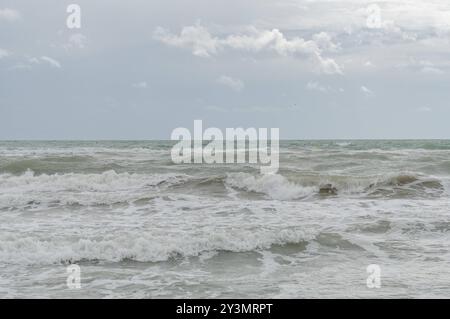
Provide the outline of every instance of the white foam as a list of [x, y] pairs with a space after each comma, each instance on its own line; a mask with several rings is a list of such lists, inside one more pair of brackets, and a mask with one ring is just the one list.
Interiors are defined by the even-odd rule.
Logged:
[[318, 188], [316, 187], [302, 186], [289, 181], [286, 177], [278, 174], [271, 174], [255, 176], [245, 173], [235, 173], [227, 175], [226, 183], [231, 186], [241, 189], [265, 194], [269, 196], [270, 198], [280, 200], [286, 200], [302, 198], [317, 192]]
[[47, 175], [48, 174], [36, 175], [30, 170], [19, 176], [8, 174], [0, 174], [0, 207], [4, 208], [21, 206], [31, 202], [47, 203], [74, 204], [88, 205], [93, 204], [106, 204], [135, 199], [145, 193], [151, 195], [151, 191], [157, 191], [157, 186], [161, 185], [165, 186], [172, 185], [185, 181], [189, 178], [187, 175], [173, 174], [140, 174], [118, 173], [114, 171], [109, 171], [98, 174], [74, 174], [76, 173]]
[[275, 231], [263, 230], [253, 231], [241, 229], [198, 234], [181, 234], [177, 236], [172, 236], [168, 233], [164, 234], [153, 234], [149, 232], [111, 234], [101, 238], [89, 237], [70, 241], [68, 237], [58, 240], [47, 238], [26, 237], [20, 234], [6, 234], [0, 236], [0, 262], [10, 264], [51, 264], [65, 262], [72, 262], [84, 260], [96, 260], [116, 262], [127, 259], [143, 262], [152, 262], [165, 261], [174, 256], [198, 256], [203, 253], [222, 251], [242, 252], [269, 248], [275, 244], [297, 243], [311, 238], [311, 236], [306, 236], [304, 232], [299, 230], [289, 230]]

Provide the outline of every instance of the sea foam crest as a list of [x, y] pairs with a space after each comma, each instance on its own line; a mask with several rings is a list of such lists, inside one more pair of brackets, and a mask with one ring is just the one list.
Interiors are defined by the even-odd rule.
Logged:
[[96, 260], [116, 262], [126, 260], [131, 260], [143, 262], [156, 262], [165, 261], [174, 257], [189, 257], [198, 256], [203, 253], [220, 251], [243, 252], [269, 248], [273, 245], [293, 244], [307, 241], [313, 239], [314, 235], [307, 235], [304, 231], [297, 229], [271, 230], [263, 229], [259, 230], [240, 229], [220, 232], [197, 234], [184, 234], [179, 236], [161, 235], [155, 235], [150, 232], [140, 233], [121, 233], [100, 237], [88, 237], [71, 240], [67, 238], [50, 238], [27, 237], [17, 234], [4, 234], [0, 236], [0, 262], [10, 264], [52, 264]]
[[282, 200], [297, 199], [306, 197], [318, 191], [318, 187], [304, 186], [291, 182], [284, 176], [277, 174], [260, 175], [256, 176], [245, 173], [234, 173], [227, 175], [226, 182], [229, 186], [253, 192], [262, 193], [273, 199]]
[[141, 174], [117, 173], [114, 171], [108, 171], [98, 174], [78, 174], [74, 173], [49, 175], [45, 174], [39, 175], [35, 175], [33, 171], [28, 171], [23, 174], [18, 176], [9, 174], [0, 174], [0, 207], [5, 207], [25, 205], [30, 202], [49, 203], [57, 201], [63, 204], [105, 204], [134, 199], [142, 193], [158, 187], [168, 186], [184, 182], [188, 179], [188, 175], [172, 174]]

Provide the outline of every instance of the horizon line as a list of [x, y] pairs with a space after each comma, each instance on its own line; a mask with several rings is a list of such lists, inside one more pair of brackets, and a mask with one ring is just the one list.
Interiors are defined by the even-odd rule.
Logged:
[[[139, 141], [145, 142], [146, 141], [171, 141], [176, 142], [181, 140], [179, 139], [174, 140], [168, 139], [152, 139], [154, 138], [125, 139], [102, 138], [96, 139], [48, 139], [34, 139], [21, 138], [17, 139], [0, 139], [0, 142], [97, 142], [120, 141], [124, 142]], [[450, 137], [446, 138], [289, 138], [279, 139], [279, 141], [445, 141], [450, 140]]]

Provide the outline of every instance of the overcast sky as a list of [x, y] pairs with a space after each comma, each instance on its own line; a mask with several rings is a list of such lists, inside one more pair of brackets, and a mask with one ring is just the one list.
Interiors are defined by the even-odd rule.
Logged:
[[[173, 129], [180, 126], [192, 129], [194, 119], [203, 119], [205, 127], [279, 127], [281, 138], [450, 138], [450, 0], [339, 1], [325, 0], [219, 0], [127, 0], [71, 0], [0, 0], [0, 139], [169, 139]], [[75, 3], [81, 6], [81, 29], [69, 29], [66, 25], [67, 5]]]

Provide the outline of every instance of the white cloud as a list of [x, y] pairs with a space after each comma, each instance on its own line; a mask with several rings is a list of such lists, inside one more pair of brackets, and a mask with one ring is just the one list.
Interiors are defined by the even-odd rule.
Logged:
[[212, 37], [208, 30], [199, 24], [194, 25], [196, 26], [188, 26], [183, 28], [179, 36], [174, 35], [170, 33], [166, 30], [160, 27], [157, 28], [154, 33], [154, 38], [168, 45], [183, 48], [190, 48], [193, 54], [197, 56], [204, 57], [208, 57], [212, 54], [216, 54], [218, 47], [218, 39]]
[[17, 63], [19, 64], [16, 64], [9, 68], [11, 70], [27, 70], [31, 69], [31, 65], [22, 63]]
[[44, 63], [54, 68], [60, 68], [62, 67], [59, 61], [47, 56], [44, 56], [40, 57], [28, 57], [25, 63], [21, 63], [17, 64], [12, 68], [15, 69], [31, 69], [33, 64], [40, 64]]
[[252, 52], [270, 51], [282, 56], [303, 56], [311, 59], [316, 63], [318, 71], [327, 74], [343, 74], [342, 69], [333, 58], [324, 58], [322, 55], [324, 51], [336, 52], [340, 47], [331, 41], [331, 36], [324, 32], [313, 35], [311, 40], [306, 40], [299, 37], [294, 37], [287, 39], [283, 33], [278, 29], [266, 30], [260, 30], [254, 27], [248, 27], [245, 34], [233, 34], [220, 38], [214, 36], [204, 27], [198, 23], [196, 25], [183, 27], [179, 35], [175, 35], [160, 27], [157, 28], [154, 33], [154, 38], [168, 45], [191, 50], [194, 55], [202, 57], [209, 57], [218, 53], [226, 49], [231, 49]]
[[370, 97], [374, 96], [374, 92], [365, 86], [361, 86], [360, 90], [368, 97]]
[[[43, 61], [47, 63], [52, 67], [57, 68], [61, 68], [61, 63], [56, 60], [47, 56], [42, 56], [40, 59], [40, 61]], [[35, 60], [37, 59], [35, 58], [31, 58]]]
[[214, 105], [208, 105], [210, 106], [206, 106], [204, 109], [208, 111], [219, 112], [224, 113], [228, 112], [228, 110], [222, 107]]
[[321, 33], [314, 34], [312, 38], [320, 49], [331, 52], [336, 52], [340, 50], [340, 44], [335, 44], [332, 40], [331, 36], [328, 33], [324, 32], [319, 32]]
[[135, 88], [144, 89], [148, 87], [148, 86], [147, 82], [143, 81], [135, 83], [134, 83], [131, 85]]
[[325, 86], [316, 81], [309, 81], [306, 86], [306, 89], [311, 91], [315, 91], [323, 93], [343, 93], [345, 89], [341, 88], [337, 89], [330, 86]]
[[343, 74], [343, 70], [342, 68], [334, 59], [330, 58], [323, 58], [320, 54], [316, 53], [314, 56], [318, 63], [317, 62], [319, 73], [330, 74]]
[[420, 71], [423, 73], [430, 74], [437, 74], [435, 75], [443, 74], [444, 72], [444, 71], [438, 68], [431, 66], [425, 66], [427, 67], [423, 67]]
[[240, 91], [244, 88], [244, 84], [242, 80], [233, 78], [229, 76], [224, 75], [217, 79], [217, 82], [226, 86], [230, 88], [235, 91], [239, 92]]
[[432, 108], [431, 108], [427, 106], [422, 106], [424, 107], [420, 107], [415, 110], [418, 112], [424, 113], [431, 112], [432, 112]]
[[28, 59], [28, 62], [31, 64], [39, 64], [40, 62], [40, 60], [39, 59], [35, 57], [32, 57]]
[[240, 113], [260, 113], [279, 112], [285, 110], [287, 110], [287, 108], [280, 107], [264, 106], [251, 106], [247, 107], [234, 107], [231, 112]]
[[445, 72], [438, 67], [434, 65], [435, 64], [430, 61], [426, 60], [418, 60], [412, 57], [410, 57], [408, 61], [398, 64], [398, 67], [408, 69], [422, 73], [429, 74], [433, 74], [437, 75], [445, 73]]
[[81, 49], [85, 48], [87, 37], [80, 33], [77, 33], [70, 36], [67, 43], [62, 46], [66, 49], [71, 49], [76, 48]]
[[0, 59], [2, 59], [2, 58], [10, 56], [12, 54], [8, 51], [0, 48]]
[[21, 16], [19, 12], [17, 10], [6, 8], [2, 9], [0, 9], [0, 20], [10, 21], [10, 22], [14, 21], [19, 20]]
[[[343, 57], [352, 57], [356, 61], [366, 60], [369, 55], [373, 57], [378, 70], [394, 67], [405, 52], [420, 52], [425, 56], [432, 53], [435, 64], [440, 65], [439, 59], [443, 62], [448, 61], [446, 53], [450, 48], [450, 0], [399, 0], [381, 1], [359, 0], [293, 0], [288, 2], [291, 10], [280, 15], [274, 16], [258, 25], [268, 27], [274, 25], [283, 30], [297, 30], [302, 34], [313, 34], [325, 30], [332, 36], [333, 43], [338, 43], [337, 48]], [[380, 11], [379, 25], [369, 27], [368, 22], [373, 12], [367, 9], [374, 6], [379, 7]], [[346, 66], [345, 72], [352, 72], [356, 67]], [[327, 45], [319, 45], [320, 49], [327, 48]], [[328, 53], [333, 51], [333, 47], [328, 47]], [[383, 58], [375, 53], [377, 51], [383, 54]], [[318, 39], [313, 36], [311, 39], [318, 43]], [[437, 71], [425, 69], [424, 72], [430, 72]], [[326, 41], [326, 36], [324, 36], [321, 40]], [[298, 7], [302, 3], [302, 10]], [[343, 63], [339, 60], [339, 64]]]
[[205, 110], [214, 112], [223, 113], [269, 113], [274, 112], [272, 113], [287, 111], [296, 111], [300, 109], [299, 107], [295, 106], [283, 107], [261, 106], [244, 106], [238, 107], [226, 108], [219, 106], [212, 105], [204, 107]]
[[291, 54], [313, 54], [321, 50], [313, 40], [307, 41], [301, 38], [297, 37], [292, 38], [289, 40], [284, 36], [282, 32], [277, 29], [267, 30], [263, 30], [261, 31], [255, 28], [250, 28], [251, 33], [246, 35], [231, 35], [221, 41], [224, 46], [228, 46], [232, 48], [258, 52], [264, 50], [271, 50], [281, 55], [285, 56]]
[[327, 88], [323, 86], [317, 82], [313, 81], [311, 81], [307, 83], [306, 88], [311, 91], [317, 91], [325, 93], [329, 91], [328, 88]]

